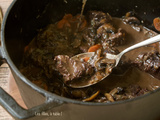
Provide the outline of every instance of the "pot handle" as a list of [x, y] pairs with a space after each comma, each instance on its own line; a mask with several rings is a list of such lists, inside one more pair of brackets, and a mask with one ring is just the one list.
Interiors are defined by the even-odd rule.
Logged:
[[45, 103], [42, 104], [35, 107], [29, 109], [25, 109], [20, 106], [11, 96], [0, 87], [0, 103], [3, 107], [4, 108], [15, 118], [22, 119], [26, 119], [32, 117], [36, 115], [35, 113], [40, 113], [45, 111], [54, 107], [56, 107], [62, 104], [64, 103], [62, 101], [58, 101], [52, 97], [50, 96], [46, 96], [46, 100]]

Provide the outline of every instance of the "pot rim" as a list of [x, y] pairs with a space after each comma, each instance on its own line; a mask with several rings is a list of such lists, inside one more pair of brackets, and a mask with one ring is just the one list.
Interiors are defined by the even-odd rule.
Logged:
[[157, 89], [150, 92], [146, 94], [139, 96], [138, 96], [134, 98], [125, 100], [112, 102], [108, 103], [102, 103], [86, 102], [80, 101], [64, 97], [58, 95], [47, 91], [41, 88], [33, 83], [22, 74], [15, 65], [11, 59], [7, 51], [5, 40], [5, 27], [7, 19], [9, 14], [12, 9], [12, 7], [16, 4], [17, 0], [13, 0], [9, 7], [8, 8], [5, 14], [2, 25], [1, 30], [1, 41], [2, 55], [6, 60], [12, 71], [14, 71], [14, 72], [19, 78], [33, 89], [42, 94], [45, 96], [50, 96], [54, 98], [55, 100], [55, 98], [59, 101], [65, 102], [66, 103], [70, 103], [82, 105], [102, 106], [103, 105], [108, 106], [112, 105], [125, 104], [125, 103], [135, 101], [140, 99], [145, 98], [150, 95], [160, 91], [160, 88], [157, 88]]

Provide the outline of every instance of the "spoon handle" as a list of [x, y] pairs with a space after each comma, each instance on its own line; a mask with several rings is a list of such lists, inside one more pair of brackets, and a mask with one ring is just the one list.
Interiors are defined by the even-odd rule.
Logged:
[[127, 48], [120, 53], [122, 55], [134, 49], [148, 45], [153, 43], [160, 42], [160, 35], [156, 35], [158, 36], [153, 37], [141, 42], [136, 44], [132, 46]]

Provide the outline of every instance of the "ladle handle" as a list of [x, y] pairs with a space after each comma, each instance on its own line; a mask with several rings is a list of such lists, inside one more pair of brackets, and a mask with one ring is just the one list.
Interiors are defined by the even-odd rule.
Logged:
[[160, 42], [160, 35], [156, 35], [158, 36], [153, 37], [141, 42], [134, 45], [130, 47], [129, 47], [121, 52], [120, 54], [122, 55], [128, 52], [137, 48], [145, 46], [153, 43]]

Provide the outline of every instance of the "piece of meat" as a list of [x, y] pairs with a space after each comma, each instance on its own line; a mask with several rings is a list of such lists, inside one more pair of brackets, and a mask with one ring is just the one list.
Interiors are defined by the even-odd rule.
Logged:
[[115, 29], [110, 23], [112, 19], [112, 17], [110, 15], [103, 12], [97, 11], [90, 11], [88, 16], [89, 22], [89, 27], [86, 29], [85, 30], [83, 36], [84, 39], [88, 45], [88, 46], [92, 46], [101, 41], [101, 38], [99, 37], [104, 36], [103, 33], [110, 33], [115, 32]]
[[96, 28], [105, 23], [109, 23], [112, 19], [112, 18], [107, 12], [107, 14], [103, 12], [99, 11], [90, 11], [89, 14], [89, 20], [91, 21], [90, 24], [92, 27], [96, 27]]
[[66, 83], [70, 81], [73, 81], [74, 80], [85, 76], [92, 75], [94, 71], [94, 69], [89, 63], [80, 61], [81, 60], [75, 60], [71, 59], [66, 55], [59, 55], [57, 56], [56, 56], [54, 60], [56, 61], [56, 65], [57, 71], [59, 71], [62, 76], [63, 76], [65, 84]]
[[160, 78], [160, 54], [157, 52], [151, 52], [147, 53], [141, 54], [135, 59], [134, 64], [134, 65], [143, 71], [150, 73], [152, 75], [157, 78]]

